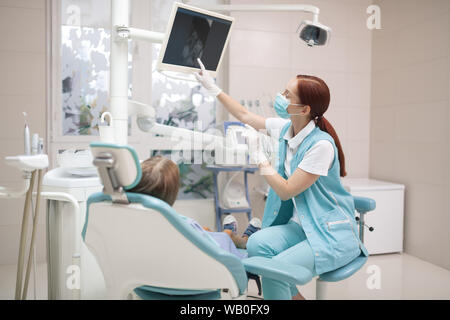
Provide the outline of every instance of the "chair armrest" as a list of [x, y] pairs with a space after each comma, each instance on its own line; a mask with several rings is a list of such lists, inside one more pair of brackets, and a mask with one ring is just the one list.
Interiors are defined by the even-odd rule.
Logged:
[[372, 211], [376, 208], [376, 203], [374, 199], [369, 198], [354, 196], [354, 202], [356, 211], [362, 214]]
[[313, 274], [307, 269], [301, 266], [296, 265], [292, 264], [286, 263], [268, 258], [262, 257], [250, 257], [252, 258], [243, 259], [242, 261], [246, 270], [251, 273], [272, 279], [276, 280], [283, 281], [293, 284], [303, 285], [309, 282], [313, 278]]

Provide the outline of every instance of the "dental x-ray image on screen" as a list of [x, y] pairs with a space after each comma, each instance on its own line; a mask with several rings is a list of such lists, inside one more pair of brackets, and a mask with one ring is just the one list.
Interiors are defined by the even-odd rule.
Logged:
[[166, 43], [166, 46], [161, 53], [162, 57], [161, 66], [165, 69], [177, 71], [189, 71], [191, 67], [197, 69], [201, 67], [198, 65], [197, 58], [201, 59], [206, 69], [215, 72], [219, 66], [222, 55], [225, 48], [232, 24], [232, 18], [226, 19], [180, 7], [178, 7], [174, 18], [169, 36]]

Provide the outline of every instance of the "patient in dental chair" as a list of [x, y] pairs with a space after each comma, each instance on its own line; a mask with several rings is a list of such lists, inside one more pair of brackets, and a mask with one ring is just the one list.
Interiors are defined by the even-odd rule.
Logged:
[[[138, 185], [129, 191], [130, 192], [146, 194], [164, 201], [172, 206], [177, 198], [180, 184], [180, 176], [178, 167], [174, 162], [167, 158], [160, 156], [154, 156], [141, 163], [142, 171], [142, 177]], [[242, 259], [247, 257], [247, 254], [240, 251], [236, 248], [245, 249], [248, 238], [255, 232], [261, 229], [261, 221], [257, 218], [252, 219], [248, 227], [242, 236], [237, 235], [237, 221], [233, 216], [229, 215], [224, 218], [223, 226], [224, 232], [213, 232], [206, 227], [202, 228], [195, 220], [182, 216], [192, 227], [211, 239], [223, 249], [237, 256]]]

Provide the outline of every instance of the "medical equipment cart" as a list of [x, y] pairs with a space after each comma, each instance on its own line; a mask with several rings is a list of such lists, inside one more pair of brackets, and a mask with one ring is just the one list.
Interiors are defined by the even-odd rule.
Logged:
[[[251, 211], [252, 211], [249, 197], [248, 188], [248, 174], [254, 174], [258, 169], [257, 167], [235, 166], [207, 166], [205, 167], [213, 173], [214, 185], [214, 197], [216, 217], [217, 230], [218, 232], [222, 231], [221, 218], [223, 214], [240, 213], [246, 213], [249, 221], [251, 220]], [[237, 208], [233, 209], [223, 208], [220, 203], [219, 199], [218, 176], [220, 172], [236, 172], [241, 170], [244, 174], [245, 195], [249, 206], [244, 208]]]

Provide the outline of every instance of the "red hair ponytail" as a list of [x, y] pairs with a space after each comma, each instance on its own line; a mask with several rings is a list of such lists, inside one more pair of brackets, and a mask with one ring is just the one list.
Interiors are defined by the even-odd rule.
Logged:
[[338, 155], [340, 166], [340, 176], [344, 178], [347, 174], [345, 167], [345, 159], [342, 147], [339, 139], [335, 130], [328, 120], [322, 116], [323, 117], [319, 117], [316, 121], [316, 124], [320, 129], [321, 130], [328, 133], [329, 135], [333, 137], [336, 146], [338, 151]]
[[340, 164], [340, 176], [344, 177], [347, 175], [345, 167], [345, 159], [342, 146], [335, 130], [328, 120], [323, 117], [323, 114], [327, 111], [330, 101], [330, 95], [329, 88], [323, 80], [317, 77], [305, 75], [298, 75], [297, 78], [298, 82], [297, 86], [301, 104], [309, 105], [311, 109], [311, 117], [316, 123], [320, 130], [328, 133], [333, 138], [338, 151], [338, 156]]

